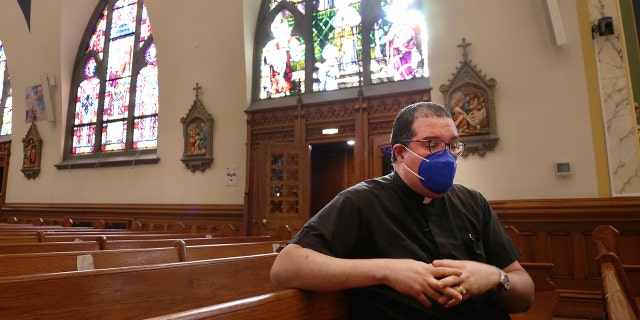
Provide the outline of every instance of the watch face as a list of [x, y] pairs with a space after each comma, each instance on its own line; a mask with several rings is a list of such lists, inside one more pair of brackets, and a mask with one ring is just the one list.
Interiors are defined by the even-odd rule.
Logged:
[[504, 291], [508, 291], [510, 288], [510, 282], [507, 273], [503, 271], [501, 271], [501, 280], [500, 278], [501, 286]]

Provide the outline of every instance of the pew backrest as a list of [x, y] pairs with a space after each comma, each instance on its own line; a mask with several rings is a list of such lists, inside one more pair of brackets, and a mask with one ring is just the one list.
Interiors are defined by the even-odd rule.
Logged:
[[13, 236], [7, 235], [2, 235], [4, 236], [0, 236], [0, 244], [5, 243], [36, 243], [40, 242], [39, 237], [36, 235], [17, 235]]
[[100, 249], [100, 245], [98, 241], [84, 241], [82, 242], [58, 242], [36, 243], [0, 243], [0, 254], [36, 253], [41, 252], [60, 252], [79, 251], [98, 250]]
[[0, 256], [0, 277], [78, 271], [153, 264], [159, 264], [186, 261], [186, 250], [183, 242], [177, 241], [173, 247], [144, 249], [102, 250], [44, 253], [6, 254]]
[[150, 233], [138, 233], [116, 234], [101, 233], [81, 234], [83, 233], [62, 235], [54, 234], [44, 234], [40, 240], [43, 242], [62, 242], [85, 241], [95, 241], [103, 237], [107, 240], [142, 240], [165, 239], [171, 239], [208, 238], [212, 235], [204, 234], [182, 234], [160, 233]]

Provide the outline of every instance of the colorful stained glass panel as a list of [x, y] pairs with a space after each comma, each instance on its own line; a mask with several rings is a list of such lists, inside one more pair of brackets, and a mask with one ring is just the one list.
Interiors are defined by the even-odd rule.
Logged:
[[2, 109], [3, 118], [2, 116], [2, 126], [0, 129], [0, 135], [8, 135], [12, 133], [12, 90], [10, 86], [7, 70], [7, 63], [3, 45], [0, 40], [0, 106]]
[[137, 5], [133, 4], [134, 5], [129, 5], [119, 8], [115, 8], [113, 11], [113, 19], [111, 27], [111, 33], [110, 35], [111, 39], [115, 39], [124, 36], [133, 34], [135, 32], [136, 22]]
[[319, 67], [314, 80], [314, 91], [327, 91], [351, 87], [359, 85], [361, 71], [362, 49], [361, 23], [362, 19], [360, 10], [361, 6], [360, 1], [337, 0], [332, 3], [326, 3], [314, 13], [314, 24], [313, 29], [315, 66]]
[[99, 53], [100, 58], [102, 58], [104, 49], [104, 45], [106, 30], [106, 25], [107, 11], [106, 8], [97, 24], [94, 32], [89, 42], [88, 46], [87, 51], [93, 51]]
[[152, 44], [147, 51], [146, 58], [148, 65], [141, 69], [137, 79], [136, 96], [134, 116], [139, 116], [157, 114], [158, 112], [158, 73], [155, 56], [155, 45]]
[[99, 93], [100, 81], [96, 78], [91, 78], [85, 80], [80, 83], [76, 99], [75, 118], [74, 124], [76, 125], [92, 123], [95, 123], [97, 118], [97, 111], [99, 103]]
[[137, 0], [119, 0], [114, 4], [114, 8], [119, 8], [133, 4], [136, 4], [137, 2]]
[[113, 119], [119, 119], [127, 117], [128, 113], [128, 109], [130, 89], [130, 83], [131, 79], [128, 77], [120, 79], [108, 81], [105, 94], [105, 105], [103, 111], [103, 120], [106, 121]]
[[75, 127], [74, 129], [73, 142], [72, 153], [77, 154], [88, 153], [93, 152], [94, 148], [95, 132], [95, 126], [82, 126], [80, 127]]
[[157, 115], [153, 117], [148, 117], [134, 120], [134, 135], [133, 148], [136, 149], [153, 148], [157, 147], [158, 121]]
[[125, 150], [126, 136], [127, 128], [126, 121], [119, 121], [117, 122], [112, 122], [103, 124], [102, 135], [102, 151]]
[[426, 28], [423, 15], [419, 11], [412, 7], [410, 1], [400, 0], [384, 0], [381, 5], [385, 13], [384, 17], [376, 22], [370, 36], [372, 45], [370, 66], [372, 83], [376, 83], [405, 80], [424, 77], [428, 77], [428, 68], [426, 68]]
[[140, 46], [144, 45], [143, 44], [146, 40], [152, 33], [151, 26], [146, 8], [146, 7], [143, 6], [142, 13], [141, 27], [140, 34]]
[[293, 93], [304, 92], [305, 66], [305, 45], [302, 37], [295, 36], [291, 33], [294, 23], [294, 19], [291, 13], [286, 10], [282, 10], [272, 24], [271, 28], [274, 38], [265, 45], [262, 50], [261, 81], [261, 98], [272, 98], [286, 96]]
[[108, 80], [131, 76], [131, 66], [133, 55], [133, 46], [134, 36], [128, 36], [117, 40], [112, 40], [109, 48], [108, 75]]
[[0, 130], [0, 135], [8, 135], [12, 133], [12, 101], [11, 90], [9, 90], [9, 95], [6, 100], [4, 105], [2, 122], [2, 126]]

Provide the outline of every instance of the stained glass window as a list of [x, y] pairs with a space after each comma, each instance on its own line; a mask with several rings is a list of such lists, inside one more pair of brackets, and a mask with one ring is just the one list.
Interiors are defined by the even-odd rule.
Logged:
[[0, 40], [0, 97], [1, 123], [0, 136], [4, 136], [11, 135], [12, 131], [12, 90], [10, 84], [8, 71], [6, 57], [3, 45]]
[[423, 78], [428, 78], [426, 26], [420, 0], [263, 0], [256, 33], [257, 53], [254, 70], [258, 76], [254, 78], [254, 101], [299, 94], [328, 91]]
[[138, 155], [140, 151], [156, 153], [158, 135], [158, 72], [155, 47], [150, 20], [143, 0], [103, 0], [96, 9], [94, 24], [86, 33], [82, 45], [82, 55], [78, 57], [76, 67], [79, 71], [74, 81], [76, 99], [69, 115], [70, 125], [67, 160], [82, 157], [102, 160], [105, 154], [118, 152], [119, 156], [130, 154]]

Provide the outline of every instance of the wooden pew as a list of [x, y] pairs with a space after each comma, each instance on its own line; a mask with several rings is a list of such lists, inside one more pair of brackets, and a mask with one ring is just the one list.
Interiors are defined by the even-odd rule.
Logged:
[[127, 267], [73, 272], [0, 278], [0, 315], [6, 319], [143, 319], [245, 298], [274, 291], [269, 278], [269, 271], [275, 259], [276, 253], [261, 255], [172, 263], [160, 265]]
[[[552, 318], [554, 309], [558, 302], [560, 294], [556, 289], [554, 284], [550, 280], [553, 263], [527, 262], [519, 262], [530, 275], [534, 283], [535, 290], [533, 303], [530, 309], [524, 313], [510, 314], [513, 320], [523, 319], [530, 320], [548, 320]], [[504, 226], [506, 232], [519, 250], [521, 247], [519, 230], [512, 226]]]
[[186, 261], [186, 247], [182, 241], [176, 241], [173, 247], [144, 249], [104, 250], [79, 251], [67, 252], [37, 253], [9, 254], [0, 255], [0, 277], [79, 271], [97, 269], [169, 263]]
[[[239, 236], [237, 237], [223, 237], [201, 238], [186, 238], [182, 239], [187, 246], [233, 243], [260, 242], [267, 241], [277, 241], [282, 240], [277, 237], [271, 236]], [[105, 241], [102, 249], [122, 249], [145, 248], [167, 247], [172, 245], [175, 240], [167, 239], [143, 240], [114, 240]]]
[[41, 252], [64, 252], [84, 250], [107, 250], [124, 249], [147, 248], [172, 247], [176, 240], [183, 240], [187, 246], [245, 242], [278, 241], [278, 237], [266, 236], [223, 237], [218, 237], [208, 238], [203, 235], [194, 238], [191, 234], [184, 237], [187, 234], [182, 234], [159, 239], [151, 239], [143, 237], [136, 237], [132, 238], [124, 237], [106, 236], [102, 235], [91, 241], [79, 241], [28, 243], [0, 243], [0, 254], [34, 253]]
[[89, 241], [93, 241], [102, 236], [110, 237], [114, 239], [138, 239], [191, 238], [203, 238], [215, 235], [199, 234], [185, 234], [161, 233], [142, 231], [136, 231], [126, 230], [122, 231], [113, 229], [110, 231], [104, 230], [88, 229], [89, 230], [61, 231], [25, 231], [5, 233], [0, 233], [0, 243], [26, 243], [49, 242], [70, 242], [78, 240]]
[[208, 319], [243, 320], [247, 319], [258, 320], [269, 320], [273, 319], [286, 320], [340, 320], [349, 318], [349, 314], [346, 297], [343, 291], [324, 293], [314, 293], [293, 289], [289, 289], [265, 294], [257, 296], [185, 311], [151, 318], [147, 320], [185, 320]]
[[242, 256], [272, 253], [276, 252], [287, 242], [261, 242], [186, 246], [183, 240], [175, 240], [172, 247], [133, 249], [103, 250], [60, 252], [12, 254], [0, 255], [0, 277], [76, 271], [142, 265], [146, 265], [188, 261], [204, 260], [237, 256]]
[[632, 292], [630, 283], [622, 264], [616, 253], [618, 249], [620, 238], [620, 234], [616, 229], [609, 225], [599, 225], [594, 230], [592, 234], [598, 250], [598, 255], [596, 259], [599, 265], [603, 291], [603, 301], [607, 318], [611, 320], [624, 319], [640, 319], [640, 309], [639, 304]]
[[[214, 319], [236, 320], [251, 319], [275, 319], [296, 320], [319, 319], [349, 319], [349, 312], [345, 292], [341, 291], [326, 293], [316, 293], [293, 289], [288, 289], [228, 302], [150, 318], [149, 320], [181, 320]], [[558, 301], [559, 295], [549, 278], [553, 263], [531, 263], [524, 262], [522, 264], [531, 276], [536, 286], [535, 299], [534, 304], [530, 310], [524, 313], [512, 314], [512, 319], [551, 319], [554, 307]], [[509, 226], [507, 230], [517, 246], [519, 246], [519, 234], [515, 228]]]

